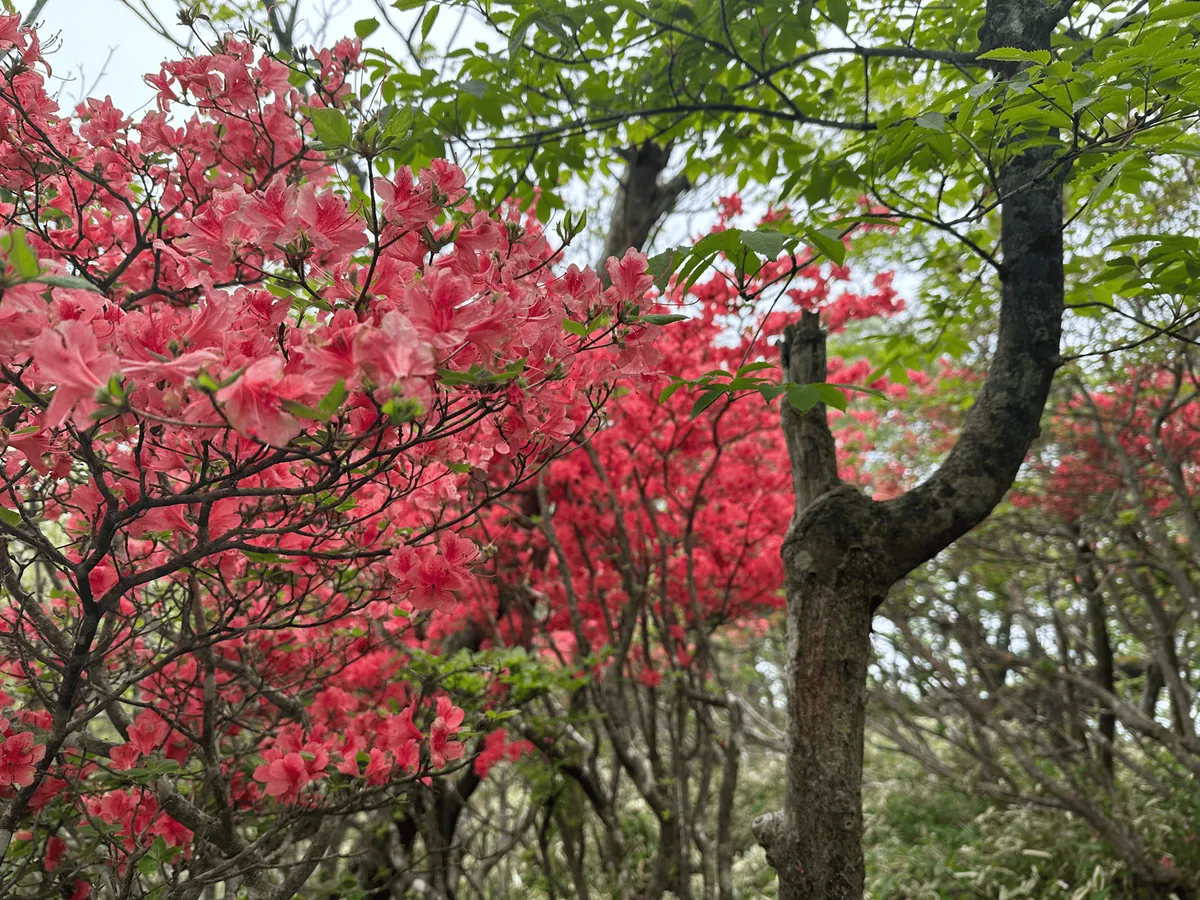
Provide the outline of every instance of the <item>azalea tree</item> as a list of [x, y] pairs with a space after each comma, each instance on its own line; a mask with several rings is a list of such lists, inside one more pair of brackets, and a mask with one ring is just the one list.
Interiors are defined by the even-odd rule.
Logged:
[[[360, 76], [360, 44], [350, 40], [286, 63], [230, 36], [149, 76], [158, 103], [136, 120], [98, 99], [63, 112], [50, 94], [38, 34], [0, 16], [0, 45], [10, 60], [0, 84], [4, 273], [0, 300], [4, 465], [0, 578], [3, 582], [0, 879], [5, 896], [201, 896], [215, 883], [257, 897], [291, 897], [361, 824], [360, 812], [402, 803], [409, 787], [461, 768], [482, 707], [443, 670], [424, 664], [433, 612], [454, 608], [482, 551], [463, 531], [483, 505], [532, 477], [566, 445], [591, 431], [615, 379], [650, 371], [655, 325], [642, 289], [645, 259], [633, 253], [609, 265], [610, 288], [586, 271], [555, 271], [571, 222], [555, 237], [516, 207], [493, 214], [474, 207], [457, 167], [437, 160], [415, 174], [396, 157], [412, 122], [343, 108]], [[361, 188], [337, 175], [332, 162], [353, 155], [372, 176]], [[563, 320], [593, 322], [587, 335], [563, 330]], [[501, 694], [520, 661], [494, 678]]]

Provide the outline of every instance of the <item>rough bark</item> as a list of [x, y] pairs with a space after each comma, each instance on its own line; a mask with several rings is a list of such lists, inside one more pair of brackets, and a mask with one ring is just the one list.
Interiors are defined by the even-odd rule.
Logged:
[[[995, 349], [985, 382], [965, 420], [957, 444], [934, 476], [896, 500], [876, 502], [837, 479], [833, 441], [821, 406], [802, 416], [785, 407], [782, 420], [792, 460], [797, 507], [782, 548], [787, 592], [788, 755], [784, 810], [757, 819], [754, 829], [779, 877], [779, 900], [861, 900], [864, 888], [861, 794], [865, 691], [871, 617], [893, 584], [981, 522], [1008, 491], [1035, 437], [1059, 357], [1063, 297], [1062, 172], [1055, 164], [1055, 145], [1045, 145], [1013, 155], [1000, 169], [1001, 229], [1000, 311]], [[1049, 49], [1051, 33], [1063, 11], [1038, 0], [989, 0], [980, 39], [981, 48]], [[783, 354], [790, 381], [801, 382], [824, 380], [824, 336], [812, 315], [785, 331]]]
[[[878, 506], [856, 489], [840, 484], [836, 470], [835, 447], [822, 404], [802, 415], [785, 406], [782, 416], [792, 462], [796, 510], [782, 549], [787, 587], [787, 652], [788, 716], [785, 802], [783, 811], [756, 819], [754, 831], [778, 874], [781, 900], [863, 897], [862, 815], [861, 792], [866, 679], [871, 615], [887, 590], [877, 566], [881, 554]], [[808, 313], [786, 331], [783, 352], [789, 380], [800, 384], [825, 380], [825, 337], [814, 314]]]

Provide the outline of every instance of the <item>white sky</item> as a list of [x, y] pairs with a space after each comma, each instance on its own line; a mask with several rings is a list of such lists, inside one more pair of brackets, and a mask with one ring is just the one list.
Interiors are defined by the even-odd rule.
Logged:
[[[86, 96], [111, 96], [116, 107], [131, 114], [152, 100], [153, 90], [142, 81], [145, 74], [157, 71], [162, 60], [178, 56], [178, 50], [144, 23], [135, 12], [119, 0], [49, 0], [38, 17], [43, 43], [56, 34], [60, 42], [51, 58], [55, 76], [63, 79], [62, 98], [73, 101], [84, 91]], [[373, 0], [306, 0], [302, 8], [301, 22], [308, 13], [309, 24], [298, 28], [298, 38], [309, 39], [311, 29], [319, 26], [323, 8], [331, 12], [324, 45], [330, 45], [341, 37], [352, 36], [356, 20], [379, 17]], [[164, 23], [172, 26], [182, 42], [187, 40], [187, 30], [177, 24], [174, 0], [145, 0]], [[369, 40], [370, 44], [394, 51], [400, 41], [383, 26]], [[438, 32], [449, 29], [452, 23], [439, 21], [431, 37], [436, 43]], [[16, 0], [22, 14], [34, 6], [33, 0]], [[390, 11], [393, 21], [411, 21], [412, 15]]]
[[[121, 0], [48, 0], [36, 19], [44, 45], [56, 38], [50, 62], [59, 80], [63, 108], [70, 108], [82, 96], [111, 97], [116, 107], [133, 116], [153, 101], [154, 90], [142, 80], [145, 74], [157, 72], [163, 59], [178, 58], [180, 51], [139, 18], [138, 14]], [[329, 46], [341, 37], [353, 35], [356, 20], [381, 17], [373, 0], [303, 0], [297, 40], [313, 44], [313, 30], [328, 22], [321, 46]], [[710, 206], [717, 194], [732, 187], [713, 183], [687, 199], [684, 210], [669, 218], [650, 252], [683, 243], [707, 230], [712, 214]], [[563, 193], [570, 208], [587, 208], [590, 214], [589, 239], [572, 248], [584, 263], [600, 248], [600, 236], [608, 222], [607, 201], [597, 210], [595, 185], [571, 185]], [[175, 0], [143, 0], [164, 24], [170, 25], [181, 42], [188, 41], [188, 31], [177, 24]], [[399, 38], [383, 25], [365, 42], [405, 58]], [[454, 16], [442, 15], [429, 38], [436, 47], [449, 43], [456, 24]], [[484, 27], [469, 21], [458, 36], [458, 45], [496, 38]], [[414, 20], [415, 13], [401, 13], [389, 8], [391, 20], [406, 27]], [[896, 285], [911, 298], [915, 283], [903, 276]], [[23, 15], [33, 7], [34, 0], [13, 0]], [[762, 204], [751, 201], [747, 211], [752, 215]]]

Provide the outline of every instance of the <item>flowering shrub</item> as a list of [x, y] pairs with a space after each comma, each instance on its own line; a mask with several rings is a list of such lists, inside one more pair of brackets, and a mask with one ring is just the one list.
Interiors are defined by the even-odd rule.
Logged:
[[[714, 676], [703, 648], [716, 628], [736, 638], [761, 636], [782, 604], [780, 545], [792, 512], [791, 472], [776, 405], [747, 390], [698, 410], [694, 397], [672, 387], [708, 373], [757, 366], [778, 384], [775, 341], [797, 308], [819, 310], [828, 330], [838, 334], [850, 323], [896, 314], [904, 305], [887, 276], [874, 277], [867, 292], [856, 291], [845, 266], [809, 264], [814, 258], [808, 250], [766, 262], [754, 277], [740, 284], [725, 265], [686, 291], [678, 282], [668, 290], [663, 304], [688, 313], [658, 337], [653, 350], [662, 357], [652, 390], [635, 390], [632, 382], [605, 408], [605, 422], [578, 451], [554, 460], [536, 479], [484, 510], [475, 535], [491, 549], [451, 614], [431, 619], [431, 635], [446, 642], [470, 623], [486, 622], [476, 638], [480, 646], [518, 646], [535, 650], [551, 669], [609, 679], [629, 679], [648, 689], [661, 687], [667, 675], [703, 681]], [[880, 431], [905, 431], [898, 410], [877, 403], [829, 412], [843, 477], [885, 496], [896, 489], [893, 475], [870, 458]], [[906, 387], [872, 375], [869, 363], [835, 356], [828, 361], [831, 380], [866, 387], [899, 399], [908, 396]], [[502, 759], [510, 737], [498, 731], [488, 736], [477, 769]], [[737, 196], [722, 198], [716, 230], [724, 229], [741, 211]], [[400, 565], [413, 572], [431, 548], [411, 552]], [[911, 371], [913, 384], [922, 392], [932, 381]], [[783, 284], [782, 299], [769, 304], [769, 289]], [[650, 280], [645, 278], [629, 292], [647, 290]]]
[[[68, 115], [51, 96], [37, 35], [0, 16], [0, 48], [10, 58], [0, 83], [0, 251], [5, 259], [0, 300], [1, 583], [0, 894], [86, 896], [90, 886], [139, 883], [146, 896], [190, 896], [214, 882], [245, 886], [253, 896], [287, 896], [306, 880], [358, 811], [392, 802], [403, 785], [471, 764], [464, 744], [475, 728], [435, 676], [410, 668], [411, 654], [429, 645], [428, 610], [453, 611], [482, 551], [461, 532], [481, 506], [525, 480], [592, 427], [616, 377], [642, 376], [655, 365], [640, 254], [610, 261], [612, 288], [584, 270], [553, 271], [560, 249], [535, 219], [510, 208], [497, 217], [472, 205], [461, 170], [437, 159], [415, 174], [389, 157], [388, 139], [363, 118], [357, 141], [341, 108], [350, 102], [360, 47], [350, 40], [287, 64], [229, 37], [203, 55], [167, 63], [147, 80], [157, 89], [157, 108], [134, 120], [104, 101], [90, 100]], [[360, 154], [371, 172], [360, 188], [337, 174], [334, 156]], [[511, 744], [488, 737], [482, 769], [507, 756]]]

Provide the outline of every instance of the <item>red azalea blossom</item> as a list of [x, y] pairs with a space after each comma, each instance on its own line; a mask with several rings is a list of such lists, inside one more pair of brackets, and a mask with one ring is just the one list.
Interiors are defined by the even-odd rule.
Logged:
[[30, 732], [18, 732], [5, 737], [0, 743], [0, 787], [24, 787], [34, 783], [35, 767], [45, 756], [46, 745], [35, 743], [34, 735]]

